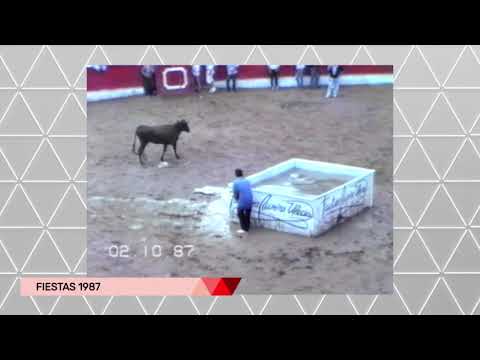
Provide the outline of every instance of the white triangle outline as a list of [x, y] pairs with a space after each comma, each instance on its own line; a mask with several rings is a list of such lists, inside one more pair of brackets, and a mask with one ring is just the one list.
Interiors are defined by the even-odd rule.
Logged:
[[307, 45], [303, 51], [299, 59], [296, 64], [298, 65], [301, 64], [302, 61], [306, 55], [309, 50], [312, 51], [313, 51], [314, 57], [317, 58], [318, 61], [320, 65], [324, 63], [323, 62], [315, 49], [312, 45]]
[[[467, 231], [463, 229], [463, 232], [457, 240], [455, 245], [448, 256], [444, 266], [442, 267], [438, 266], [440, 275], [441, 274], [446, 274], [445, 270], [449, 263], [457, 248], [465, 235]], [[430, 250], [427, 245], [422, 236], [422, 240], [423, 240], [426, 247]], [[432, 258], [434, 258], [433, 256], [433, 252], [432, 254]], [[454, 230], [458, 230], [460, 229], [456, 229]], [[421, 236], [420, 231], [419, 234]]]
[[419, 146], [431, 168], [436, 176], [436, 178], [427, 181], [436, 181], [441, 178], [440, 177], [431, 160], [423, 147], [421, 143], [415, 135], [413, 139], [408, 146], [400, 160], [399, 160], [397, 165], [393, 173], [394, 176], [398, 174], [398, 171], [404, 162], [407, 155], [411, 150], [413, 146], [414, 142], [416, 142], [418, 146]]
[[[1, 126], [14, 103], [17, 97], [21, 97], [20, 98], [30, 115], [37, 127], [40, 132], [40, 134], [31, 134], [27, 135], [19, 134], [20, 135], [14, 134], [9, 134], [7, 135], [12, 137], [27, 136], [42, 136], [44, 133], [44, 131], [30, 107], [22, 92], [18, 91], [17, 91], [7, 106], [3, 115], [1, 116], [0, 121], [0, 126]], [[5, 136], [8, 134], [5, 134], [1, 136]]]
[[[248, 302], [245, 295], [240, 295], [244, 300], [245, 303], [250, 310], [252, 315], [256, 315], [255, 312], [252, 307]], [[272, 296], [272, 295], [257, 294], [257, 295], [262, 296], [267, 296], [267, 298], [265, 301], [265, 302], [261, 307], [259, 311], [258, 315], [262, 315], [260, 313], [264, 308], [267, 301], [269, 301], [269, 299], [268, 298]], [[253, 295], [255, 294], [250, 294]]]
[[60, 248], [56, 242], [54, 238], [48, 230], [46, 232], [48, 235], [50, 239], [60, 256], [66, 267], [69, 271], [71, 273], [73, 272], [72, 268], [70, 266], [66, 260], [66, 259]]
[[[330, 294], [328, 295], [323, 295], [315, 309], [312, 315], [317, 315], [318, 311], [323, 303], [325, 302], [325, 298], [328, 296], [333, 297], [331, 296], [335, 296], [346, 297], [347, 301], [353, 309], [355, 313], [355, 315], [360, 315], [360, 314], [353, 303], [349, 295], [337, 294]], [[301, 309], [304, 313], [304, 315], [307, 315], [308, 314], [304, 311], [302, 305], [301, 307], [299, 302], [298, 302]], [[292, 295], [295, 297], [296, 299], [296, 295]]]
[[[93, 307], [88, 300], [88, 298], [84, 296], [82, 296], [87, 304], [94, 315], [97, 315], [97, 313], [95, 311]], [[100, 312], [98, 314], [99, 315], [103, 314], [102, 313], [103, 309], [103, 307]], [[111, 301], [111, 298], [114, 298], [112, 297], [110, 297], [110, 299], [107, 301], [106, 305], [108, 302], [109, 301]], [[106, 306], [105, 304], [104, 307]]]
[[20, 269], [20, 272], [22, 272], [22, 274], [25, 267], [30, 260], [31, 257], [33, 253], [37, 247], [45, 232], [45, 230], [42, 230], [39, 235], [32, 248], [28, 254], [23, 264]]
[[[397, 294], [402, 304], [409, 315], [412, 315], [412, 313], [409, 308], [400, 292], [396, 286], [397, 285], [393, 284], [394, 292], [395, 293]], [[372, 303], [368, 309], [366, 313], [366, 315], [370, 315], [370, 313], [374, 306], [377, 302], [380, 295], [376, 295]]]
[[155, 46], [153, 45], [148, 45], [143, 55], [138, 62], [137, 65], [142, 65], [142, 63], [149, 52], [149, 51], [153, 51], [158, 59], [159, 59], [160, 64], [164, 65], [165, 63], [161, 56], [159, 54]]
[[479, 158], [480, 160], [480, 149], [478, 149], [476, 144], [473, 141], [471, 137], [468, 138], [468, 139], [470, 142], [474, 150]]
[[[461, 153], [466, 146], [466, 143], [469, 142], [477, 156], [480, 158], [480, 154], [474, 143], [471, 139], [471, 137], [465, 137], [464, 141], [463, 142], [459, 148], [452, 161], [452, 162], [447, 169], [444, 176], [444, 179], [446, 179], [450, 173], [451, 169], [452, 169]], [[467, 179], [463, 180], [453, 180], [457, 182], [462, 181], [467, 181], [470, 179]]]
[[33, 62], [30, 67], [25, 76], [18, 86], [18, 88], [23, 88], [26, 80], [29, 76], [37, 62], [43, 52], [46, 45], [43, 45], [40, 49]]
[[[431, 112], [432, 112], [434, 107], [441, 97], [443, 98], [449, 109], [451, 114], [453, 115], [457, 122], [463, 134], [467, 133], [460, 120], [458, 116], [454, 110], [450, 102], [446, 96], [444, 92], [439, 92], [431, 107], [427, 113], [427, 116], [423, 119], [416, 132], [416, 134], [420, 134], [422, 130], [427, 119], [430, 118]], [[438, 134], [434, 136], [444, 136], [446, 135]]]
[[[4, 153], [1, 147], [0, 148], [0, 155], [4, 160], [11, 174], [14, 178], [14, 180], [8, 180], [5, 182], [14, 182], [18, 181], [18, 177], [15, 172], [13, 168], [8, 159]], [[0, 181], [3, 182], [5, 181]]]
[[19, 278], [17, 276], [13, 281], [9, 288], [5, 294], [4, 299], [0, 298], [0, 311], [8, 298], [10, 294], [13, 290], [14, 287], [16, 283]]
[[35, 152], [27, 166], [21, 177], [22, 182], [23, 181], [25, 176], [27, 175], [29, 170], [30, 170], [31, 166], [36, 159], [42, 148], [44, 143], [47, 143], [57, 160], [63, 170], [66, 177], [70, 179], [69, 173], [67, 172], [65, 167], [64, 166], [50, 141], [46, 138], [44, 138], [40, 143], [40, 145]]
[[[407, 118], [405, 114], [395, 97], [394, 98], [395, 103], [396, 103], [399, 110], [405, 121], [409, 127], [410, 130], [413, 135], [419, 135], [418, 132], [420, 128], [423, 124], [424, 121], [425, 123], [425, 119], [429, 117], [432, 110], [440, 95], [440, 93], [436, 93], [436, 94], [432, 102], [429, 106], [427, 111], [421, 120], [418, 126], [416, 131], [414, 131], [412, 126]], [[418, 88], [412, 90], [422, 90], [424, 89]], [[400, 89], [403, 90], [405, 89]]]
[[[452, 158], [451, 163], [447, 165], [446, 169], [443, 171], [443, 175], [438, 172], [441, 170], [437, 170], [429, 156], [427, 150], [424, 148], [422, 143], [421, 146], [428, 157], [429, 162], [430, 160], [430, 164], [434, 169], [435, 171], [438, 176], [438, 180], [442, 180], [446, 181], [446, 178], [450, 170], [458, 156], [461, 150], [464, 146], [466, 141], [466, 139], [463, 135], [455, 136], [435, 135], [431, 135], [433, 136], [424, 136], [422, 137], [427, 137], [440, 139], [442, 138], [449, 137], [464, 138], [460, 143], [457, 148], [456, 152]], [[420, 139], [418, 143], [421, 143]]]
[[394, 262], [394, 268], [398, 263], [406, 249], [409, 245], [411, 242], [414, 235], [415, 234], [416, 234], [421, 244], [425, 249], [430, 259], [433, 263], [437, 269], [437, 271], [435, 272], [430, 272], [408, 271], [395, 271], [395, 274], [437, 274], [441, 272], [440, 266], [438, 265], [433, 256], [430, 250], [424, 241], [419, 232], [415, 229], [411, 234], [405, 245], [402, 249], [397, 256], [397, 258]]
[[[357, 315], [362, 315], [362, 314], [358, 309], [354, 302], [351, 298], [351, 295], [346, 295], [355, 311]], [[372, 307], [378, 296], [379, 295], [374, 295], [371, 300], [369, 304], [367, 306], [365, 312], [366, 315], [368, 312]], [[364, 294], [357, 294], [361, 296]], [[364, 296], [368, 296], [370, 295], [366, 295]], [[370, 296], [372, 296], [371, 294]]]
[[[475, 218], [475, 217], [480, 209], [480, 204], [473, 213], [473, 214], [469, 221], [465, 221], [467, 225], [467, 226], [471, 226]], [[463, 183], [467, 182], [472, 183], [477, 183], [480, 181], [471, 180], [473, 181], [451, 180], [446, 183]], [[455, 201], [453, 201], [453, 197], [452, 196], [452, 200], [456, 207]], [[446, 185], [445, 188], [447, 189]]]
[[258, 45], [254, 45], [252, 48], [252, 49], [247, 56], [247, 57], [243, 62], [244, 65], [248, 65], [248, 62], [252, 56], [256, 49], [257, 50], [258, 50], [264, 59], [267, 64], [268, 65], [272, 64], [266, 56], [262, 48]]
[[[48, 315], [52, 315], [61, 299], [65, 298], [65, 296], [58, 296], [55, 302], [52, 307], [48, 313]], [[86, 304], [89, 309], [89, 310], [91, 313], [91, 315], [95, 315], [95, 313], [93, 309], [89, 303], [84, 295], [81, 296], [81, 297]]]
[[86, 275], [86, 273], [80, 272], [79, 273], [78, 269], [81, 263], [86, 256], [87, 252], [87, 248], [85, 248], [80, 257], [73, 267], [72, 272], [78, 275], [80, 274], [82, 275]]
[[[66, 189], [66, 190], [60, 199], [51, 216], [47, 222], [47, 227], [56, 228], [54, 229], [63, 228], [70, 228], [72, 227], [56, 226], [54, 227], [50, 225], [53, 220], [55, 217], [59, 209], [67, 195], [70, 191], [74, 191], [78, 199], [84, 207], [86, 209], [87, 209], [86, 205], [83, 200], [81, 196], [76, 188], [73, 184], [70, 184]], [[73, 190], [69, 190], [72, 189], [73, 187]]]
[[[33, 211], [39, 222], [41, 226], [40, 227], [44, 226], [44, 224], [27, 193], [24, 189], [22, 185], [18, 182], [13, 188], [13, 189], [1, 210], [0, 211], [0, 216], [2, 216], [5, 210], [9, 204], [13, 196], [16, 192], [19, 187], [20, 189], [24, 195], [29, 205]], [[23, 226], [20, 228], [40, 228], [38, 227], [40, 226]], [[7, 226], [9, 228], [15, 228], [17, 227]]]
[[428, 303], [429, 303], [430, 299], [435, 291], [439, 285], [440, 282], [443, 282], [455, 303], [462, 315], [466, 315], [465, 314], [454, 294], [448, 284], [443, 277], [439, 277], [436, 282], [433, 288], [427, 297], [426, 301], [425, 302], [421, 307], [419, 311], [419, 315], [423, 314], [423, 312]]
[[10, 193], [2, 207], [0, 209], [0, 218], [8, 205], [9, 202], [13, 196], [14, 193], [16, 189], [19, 185], [20, 184], [17, 184], [13, 186], [11, 191], [10, 192]]
[[[15, 286], [20, 279], [20, 277], [16, 277], [6, 294], [4, 298], [0, 303], [0, 309], [3, 307], [10, 296]], [[40, 315], [42, 315], [42, 313], [40, 309], [34, 300], [32, 296], [28, 296], [32, 302], [34, 306]]]
[[62, 89], [63, 90], [67, 90], [71, 88], [71, 85], [68, 79], [60, 65], [55, 55], [52, 51], [48, 45], [45, 45], [41, 50], [39, 55], [35, 61], [35, 63], [39, 60], [40, 56], [47, 50], [61, 74], [66, 83], [67, 86], [59, 87], [58, 86], [54, 87], [30, 87], [25, 86], [25, 84], [28, 80], [30, 77], [33, 70], [33, 65], [32, 67], [25, 78], [22, 84], [22, 88], [24, 88], [30, 90], [53, 90], [57, 89], [58, 90]]
[[394, 105], [397, 109], [400, 115], [402, 120], [406, 125], [410, 133], [411, 134], [413, 135], [415, 133], [412, 128], [407, 119], [403, 111], [399, 105], [395, 98], [393, 98], [393, 103]]
[[437, 85], [437, 86], [419, 87], [413, 86], [415, 87], [407, 86], [395, 86], [395, 89], [406, 89], [404, 90], [411, 89], [419, 90], [423, 89], [427, 90], [428, 89], [434, 89], [436, 90], [442, 87], [431, 67], [428, 61], [421, 50], [417, 45], [413, 45], [411, 49], [407, 55], [404, 61], [400, 67], [395, 77], [394, 78], [394, 83], [396, 83], [405, 66], [405, 65], [413, 52], [416, 49], [423, 61], [427, 67], [434, 80]]
[[[63, 111], [67, 103], [69, 98], [72, 96], [75, 96], [71, 93], [69, 93], [66, 97], [64, 101], [57, 112], [52, 122], [47, 130], [47, 134], [51, 135], [50, 134], [57, 120], [60, 116], [60, 115]], [[82, 111], [83, 113], [83, 108]], [[78, 101], [77, 102], [78, 104]]]
[[[140, 60], [136, 61], [135, 65], [141, 65], [141, 62], [145, 56], [147, 51], [151, 46], [152, 45], [140, 44], [131, 44], [134, 46], [145, 46], [145, 49], [142, 54], [140, 58]], [[104, 53], [106, 56], [107, 50], [103, 48], [103, 46], [110, 46], [108, 45], [102, 45], [102, 49], [104, 50]], [[114, 66], [117, 65], [122, 65], [125, 63], [115, 64], [111, 64], [111, 60], [109, 63]], [[112, 46], [116, 46], [118, 49], [118, 45], [109, 45]], [[119, 45], [122, 46], [130, 46], [128, 45]], [[128, 64], [128, 66], [134, 66], [129, 64]], [[108, 56], [107, 59], [109, 60]], [[112, 50], [114, 49], [109, 49]]]
[[[317, 310], [318, 310], [319, 304], [323, 299], [323, 298], [325, 295], [323, 297], [317, 294], [300, 294], [303, 295], [314, 295], [319, 297], [319, 299], [317, 299], [317, 303], [314, 308], [314, 309], [311, 314], [308, 314], [300, 300], [301, 299], [298, 299], [297, 295], [293, 295], [296, 297], [297, 302], [298, 302], [300, 307], [306, 316], [307, 315], [314, 315]], [[252, 315], [254, 315], [253, 311], [252, 310]]]
[[[0, 113], [0, 125], [3, 121], [3, 120], [6, 116], [10, 109], [13, 105], [14, 99], [18, 96], [19, 92], [18, 89], [12, 96], [9, 102], [5, 108], [6, 109], [2, 112], [4, 113]], [[5, 134], [1, 135], [3, 136], [7, 135]]]
[[6, 63], [1, 55], [0, 56], [0, 61], [7, 73], [14, 85], [14, 87], [0, 87], [0, 89], [5, 90], [17, 90], [18, 86], [18, 85], [13, 76], [12, 75], [12, 74]]
[[307, 313], [298, 298], [297, 295], [293, 295], [294, 298], [297, 303], [298, 306], [301, 310], [303, 314], [303, 315], [307, 315]]
[[13, 259], [6, 248], [0, 238], [0, 248], [3, 249], [3, 250], [6, 255], [6, 256], [10, 262], [13, 267], [13, 269], [16, 271], [13, 273], [8, 273], [10, 272], [4, 273], [0, 273], [0, 274], [4, 275], [9, 274], [14, 274], [18, 273], [18, 268], [14, 262]]
[[[375, 65], [376, 63], [374, 59], [370, 53], [365, 45], [360, 45], [358, 49], [356, 51], [352, 59], [349, 64], [351, 65], [355, 65], [354, 63], [357, 58], [362, 50], [366, 53], [367, 56], [370, 60], [371, 62], [372, 63], [367, 65]], [[359, 65], [365, 65], [363, 64], [356, 64]]]
[[393, 267], [395, 267], [398, 261], [402, 255], [409, 243], [410, 243], [411, 239], [416, 231], [414, 230], [410, 232], [407, 239], [395, 258], [394, 259], [393, 263]]
[[464, 225], [460, 227], [458, 226], [434, 226], [433, 228], [448, 228], [453, 229], [464, 228], [466, 225], [465, 219], [463, 217], [457, 207], [448, 191], [444, 185], [445, 184], [439, 184], [437, 188], [434, 192], [429, 202], [428, 202], [426, 207], [422, 213], [416, 225], [417, 227], [422, 228], [432, 228], [431, 226], [422, 226], [420, 225], [426, 213], [429, 211], [430, 207], [434, 200], [438, 192], [440, 192], [440, 189], [443, 189], [445, 194], [450, 202], [453, 208], [456, 212], [459, 217], [459, 218], [463, 224]]
[[463, 121], [460, 118], [460, 117], [455, 110], [455, 108], [451, 103], [449, 96], [446, 95], [449, 93], [445, 93], [444, 95], [451, 110], [454, 114], [457, 119], [457, 120], [461, 125], [462, 129], [467, 137], [470, 133], [471, 136], [473, 134], [471, 134], [477, 123], [480, 118], [480, 111], [479, 113], [474, 120], [472, 125], [470, 129], [466, 129], [463, 125]]
[[396, 193], [394, 189], [393, 193], [394, 197], [397, 201], [401, 209], [409, 222], [412, 227], [414, 223], [407, 212], [405, 207]]
[[[464, 45], [464, 47], [459, 53], [459, 55], [458, 54], [455, 62], [454, 60], [454, 64], [452, 67], [448, 72], [446, 77], [444, 81], [442, 82], [439, 81], [440, 87], [442, 89], [446, 88], [445, 87], [446, 82], [451, 74], [453, 69], [454, 69], [458, 62], [459, 56], [463, 51], [464, 51], [465, 47]], [[425, 45], [420, 45], [423, 47], [425, 47]], [[433, 74], [434, 73], [433, 71], [433, 67], [432, 70]], [[423, 54], [423, 49], [422, 52]], [[426, 56], [425, 58], [427, 58]]]
[[96, 53], [97, 49], [101, 49], [99, 51], [101, 52], [109, 64], [111, 65], [111, 62], [109, 58], [108, 58], [100, 45], [96, 45], [88, 57], [84, 65], [83, 65], [81, 70], [74, 81], [72, 86], [76, 89], [86, 89], [78, 87], [78, 83], [80, 80], [84, 71], [86, 71], [86, 68], [89, 64], [91, 60], [94, 56]]
[[428, 210], [436, 195], [439, 191], [440, 189], [440, 185], [438, 185], [435, 190], [434, 190], [430, 199], [428, 200], [426, 205], [424, 209], [421, 213], [418, 220], [415, 224], [416, 227], [418, 227], [424, 216], [427, 211]]
[[395, 85], [395, 83], [397, 79], [399, 74], [400, 74], [404, 67], [408, 59], [413, 51], [415, 46], [413, 45], [411, 45], [410, 49], [400, 65], [393, 79]]
[[462, 50], [456, 60], [453, 66], [448, 74], [446, 79], [442, 85], [443, 88], [448, 89], [480, 89], [480, 87], [478, 86], [448, 86], [446, 85], [453, 73], [461, 59], [464, 55], [468, 48], [476, 61], [478, 65], [480, 65], [480, 61], [477, 55], [471, 46], [472, 45], [466, 45]]
[[215, 296], [212, 302], [206, 312], [205, 315], [210, 315], [210, 313], [212, 310], [214, 306], [218, 300], [219, 297], [217, 296]]
[[166, 299], [166, 296], [162, 296], [160, 301], [156, 308], [153, 312], [152, 315], [158, 315], [158, 313], [159, 311]]
[[87, 160], [87, 157], [85, 157], [76, 173], [74, 174], [73, 178], [75, 182], [86, 182], [86, 180], [79, 180], [78, 178], [80, 173], [82, 169], [85, 165]]
[[477, 124], [480, 120], [480, 112], [474, 121], [472, 127], [469, 129], [468, 134], [471, 136], [480, 136], [480, 133], [473, 133], [474, 130], [477, 125]]
[[[213, 301], [214, 302], [216, 302], [216, 300], [218, 297], [219, 296], [214, 296], [213, 300], [212, 301], [209, 305], [207, 311], [210, 309], [211, 309]], [[200, 309], [193, 299], [193, 298], [190, 297], [191, 302], [195, 304], [197, 309], [198, 309], [200, 314], [201, 316], [201, 312]]]
[[[106, 312], [110, 306], [115, 296], [111, 296], [104, 308], [102, 312], [101, 311], [101, 315], [105, 315]], [[144, 314], [147, 315], [147, 313], [143, 305], [139, 299], [138, 296], [135, 296], [136, 300]]]
[[[73, 181], [74, 178], [67, 169], [65, 165], [63, 163], [61, 158], [58, 154], [53, 143], [51, 143], [50, 139], [47, 139], [54, 153], [64, 170], [68, 176], [69, 180]], [[81, 164], [79, 167], [75, 172], [75, 175], [83, 164], [83, 160]], [[72, 136], [70, 137], [81, 138], [85, 136], [83, 136]], [[52, 136], [52, 138], [59, 137], [61, 136]], [[65, 137], [67, 136], [63, 136], [61, 137]]]
[[480, 273], [478, 272], [473, 271], [469, 272], [463, 272], [447, 271], [447, 269], [456, 253], [458, 249], [467, 236], [467, 234], [469, 234], [474, 244], [477, 248], [480, 254], [480, 246], [472, 231], [470, 230], [466, 230], [456, 245], [449, 257], [443, 270], [445, 274], [470, 274], [475, 275]]
[[202, 51], [203, 50], [205, 50], [212, 61], [214, 65], [217, 65], [216, 59], [213, 56], [207, 45], [201, 45], [195, 54], [190, 63], [190, 64], [194, 64], [195, 61]]
[[[466, 313], [463, 309], [455, 294], [448, 283], [447, 278], [444, 278], [444, 281], [446, 286], [452, 297], [461, 311], [462, 315], [466, 315]], [[475, 311], [476, 307], [476, 305], [474, 305], [473, 309], [470, 314], [471, 315], [473, 315]], [[477, 306], [479, 301], [480, 303], [480, 297], [477, 303]]]
[[47, 131], [47, 135], [48, 134], [52, 137], [77, 137], [80, 135], [50, 135], [58, 119], [62, 114], [70, 98], [74, 98], [75, 99], [70, 101], [75, 101], [79, 109], [83, 115], [87, 118], [87, 114], [79, 102], [77, 98], [73, 93], [69, 93], [54, 118], [50, 126]]
[[[27, 266], [31, 259], [40, 242], [44, 238], [42, 237], [47, 236], [59, 255], [64, 264], [68, 270], [68, 272], [67, 273], [63, 272], [57, 272], [55, 273], [49, 272], [46, 274], [69, 274], [72, 272], [70, 267], [66, 261], [58, 246], [51, 235], [50, 234], [48, 230], [43, 230], [28, 256], [23, 266], [21, 271], [22, 273], [31, 275], [33, 274], [37, 275], [45, 274], [42, 272], [25, 272], [25, 267]], [[46, 241], [48, 240], [43, 240]]]

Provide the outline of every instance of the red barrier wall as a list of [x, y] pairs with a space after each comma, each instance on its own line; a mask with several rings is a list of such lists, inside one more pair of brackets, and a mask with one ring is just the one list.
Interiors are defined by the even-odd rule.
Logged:
[[[87, 67], [87, 91], [109, 90], [116, 89], [138, 87], [142, 87], [142, 80], [140, 76], [140, 65], [112, 65], [107, 68], [106, 72], [99, 72]], [[344, 65], [345, 70], [344, 74], [393, 74], [393, 66], [389, 65]], [[264, 65], [244, 65], [240, 66], [238, 79], [245, 79], [264, 78], [268, 77], [268, 67]], [[226, 76], [226, 65], [217, 65], [215, 75], [215, 80], [225, 80]], [[291, 65], [283, 65], [280, 69], [280, 76], [293, 76], [295, 71], [295, 66]], [[157, 79], [161, 74], [162, 68], [174, 66], [185, 66], [191, 74], [191, 65], [170, 65], [166, 66], [162, 65], [157, 67]], [[320, 65], [320, 74], [326, 74], [327, 70], [327, 66]], [[306, 75], [309, 73], [307, 66]]]

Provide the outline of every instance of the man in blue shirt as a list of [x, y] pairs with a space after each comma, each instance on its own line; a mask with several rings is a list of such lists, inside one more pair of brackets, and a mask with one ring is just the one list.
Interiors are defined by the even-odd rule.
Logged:
[[238, 204], [237, 209], [237, 213], [240, 223], [241, 229], [236, 232], [239, 234], [244, 234], [249, 232], [250, 226], [250, 218], [253, 200], [253, 197], [250, 182], [243, 177], [243, 171], [240, 169], [236, 169], [235, 174], [237, 178], [233, 184], [233, 189], [234, 197]]

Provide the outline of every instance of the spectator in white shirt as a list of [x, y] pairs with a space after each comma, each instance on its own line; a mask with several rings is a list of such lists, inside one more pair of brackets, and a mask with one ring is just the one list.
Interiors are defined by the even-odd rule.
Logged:
[[279, 75], [280, 65], [270, 65], [268, 66], [269, 70], [269, 74], [271, 83], [271, 86], [272, 90], [278, 90], [279, 86], [278, 83], [278, 79]]
[[192, 73], [194, 81], [194, 88], [195, 92], [200, 92], [202, 87], [201, 80], [201, 65], [192, 65]]
[[326, 95], [326, 99], [332, 97], [330, 96], [337, 97], [339, 89], [340, 81], [340, 76], [343, 71], [343, 66], [334, 65], [332, 66], [328, 66], [327, 69], [329, 76], [329, 82]]
[[296, 74], [295, 74], [297, 85], [299, 88], [303, 88], [304, 84], [304, 73], [305, 65], [299, 64], [297, 65], [296, 66]]
[[235, 93], [236, 91], [236, 79], [238, 74], [238, 70], [239, 66], [237, 65], [228, 65], [226, 66], [227, 72], [227, 78], [226, 82], [227, 90], [229, 93], [231, 91], [230, 84], [231, 81], [232, 83], [232, 88]]
[[206, 65], [206, 81], [207, 83], [210, 87], [209, 91], [210, 93], [214, 93], [216, 90], [216, 89], [214, 81], [215, 69], [215, 65]]

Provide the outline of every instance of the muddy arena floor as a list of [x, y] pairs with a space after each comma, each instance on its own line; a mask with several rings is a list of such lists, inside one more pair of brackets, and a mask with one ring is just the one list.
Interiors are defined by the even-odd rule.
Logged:
[[[247, 294], [313, 293], [362, 294], [392, 293], [393, 289], [392, 156], [393, 107], [391, 86], [356, 86], [342, 88], [338, 99], [324, 99], [324, 90], [299, 89], [265, 90], [241, 90], [236, 93], [218, 92], [214, 94], [190, 95], [174, 97], [137, 97], [88, 104], [88, 276], [106, 276], [243, 277], [236, 292]], [[226, 206], [214, 195], [193, 194], [193, 189], [205, 186], [225, 187], [233, 178], [233, 170], [239, 166], [248, 175], [293, 157], [345, 164], [376, 169], [374, 206], [317, 238], [309, 238], [257, 228], [252, 229], [248, 237], [240, 238], [235, 235], [238, 225], [229, 223]], [[182, 118], [189, 122], [191, 133], [182, 133], [178, 145], [179, 160], [175, 159], [172, 148], [168, 149], [165, 157], [168, 167], [159, 168], [162, 145], [149, 144], [146, 149], [148, 166], [143, 168], [131, 150], [135, 126], [173, 123]]]

